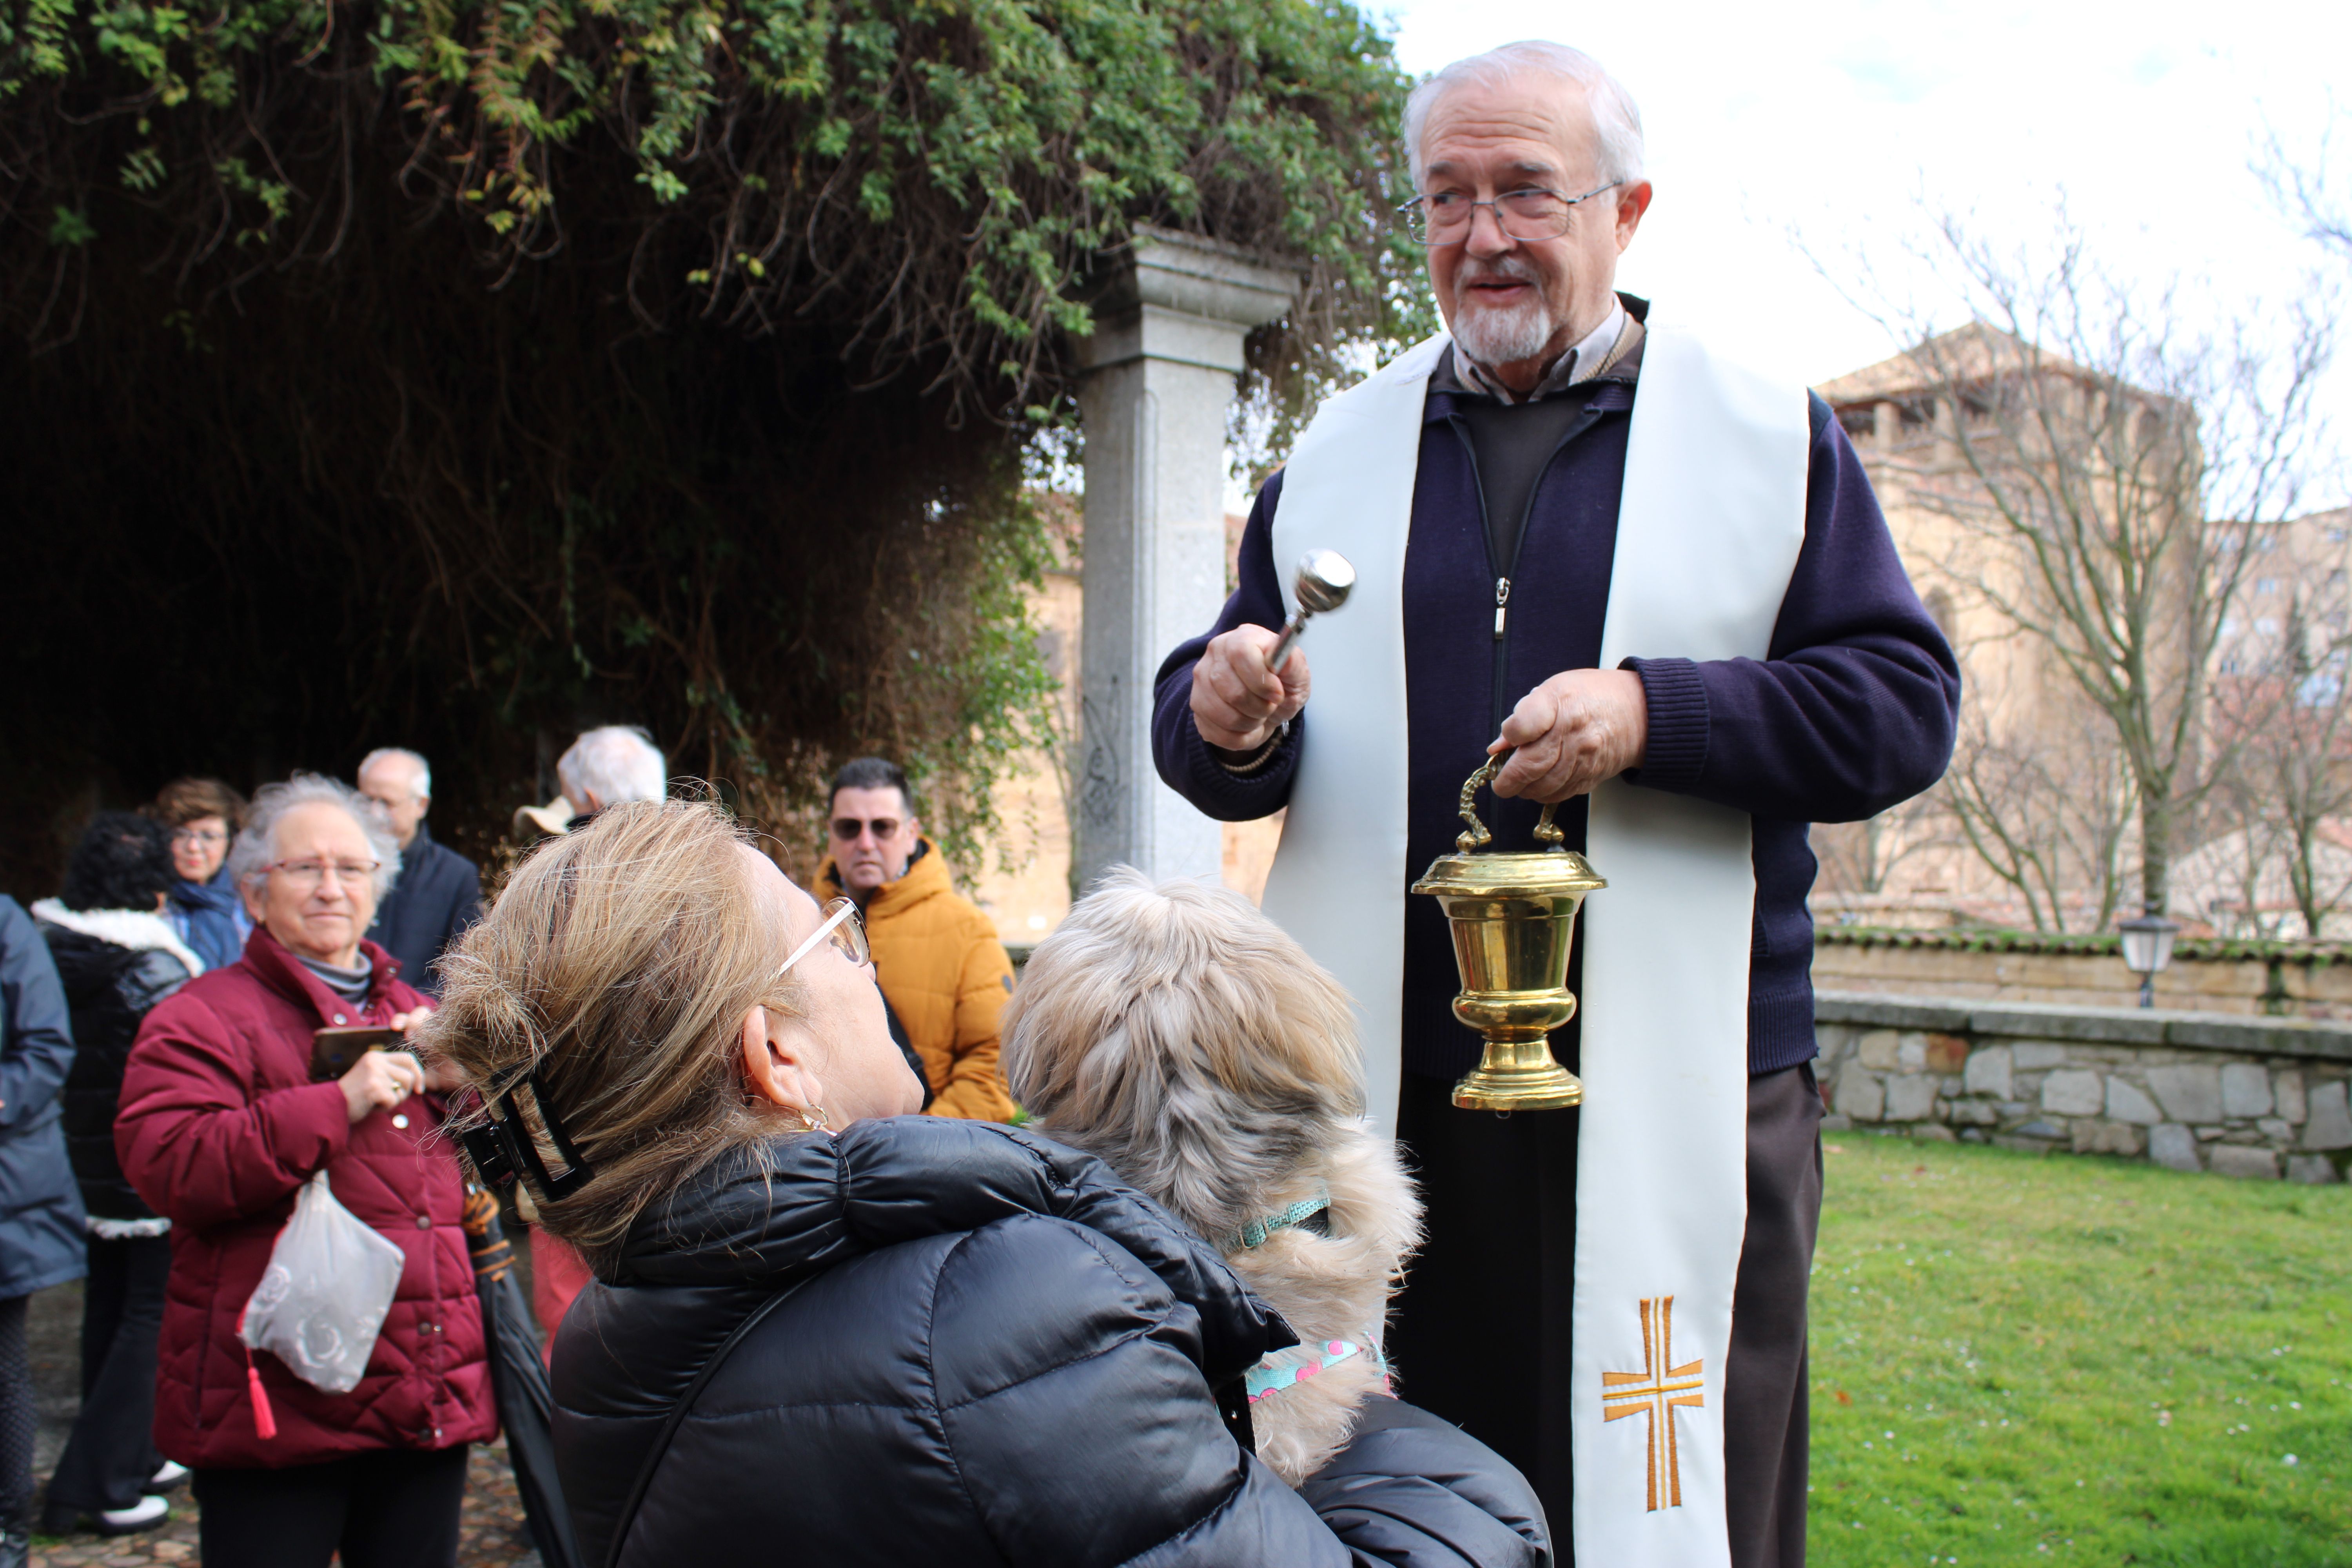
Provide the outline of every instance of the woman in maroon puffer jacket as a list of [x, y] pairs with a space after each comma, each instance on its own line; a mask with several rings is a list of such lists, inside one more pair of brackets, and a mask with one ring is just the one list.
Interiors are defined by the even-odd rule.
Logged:
[[[361, 937], [398, 851], [352, 794], [329, 779], [299, 775], [262, 791], [230, 862], [257, 923], [239, 963], [198, 977], [148, 1015], [127, 1066], [115, 1128], [124, 1173], [148, 1204], [173, 1221], [173, 1255], [161, 1346], [155, 1441], [165, 1455], [195, 1469], [206, 1568], [322, 1568], [339, 1547], [346, 1568], [454, 1564], [467, 1443], [490, 1439], [497, 1430], [475, 1283], [460, 1220], [462, 1185], [450, 1142], [435, 1137], [442, 1107], [415, 1057], [373, 1052], [338, 1081], [310, 1080], [312, 1031], [326, 1026], [402, 1024], [430, 1003], [397, 978], [397, 963]], [[275, 1436], [260, 1436], [238, 1321], [303, 1184], [323, 1168], [337, 1202], [404, 1249], [406, 1266], [361, 1384], [347, 1394], [330, 1395], [299, 1380], [268, 1352], [252, 1354], [275, 1421]]]

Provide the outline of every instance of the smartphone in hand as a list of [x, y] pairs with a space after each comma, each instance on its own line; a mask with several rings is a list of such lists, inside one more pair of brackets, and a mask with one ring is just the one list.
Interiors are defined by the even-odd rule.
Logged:
[[365, 1051], [405, 1048], [404, 1032], [386, 1026], [342, 1026], [314, 1029], [310, 1069], [313, 1081], [327, 1081], [341, 1079]]

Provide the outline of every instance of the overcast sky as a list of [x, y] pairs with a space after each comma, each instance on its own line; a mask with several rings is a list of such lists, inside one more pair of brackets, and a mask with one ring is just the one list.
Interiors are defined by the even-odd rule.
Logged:
[[[2267, 123], [2293, 146], [2315, 151], [2336, 88], [2338, 189], [2352, 190], [2352, 5], [2242, 0], [2220, 5], [2150, 0], [2131, 4], [1825, 0], [1802, 7], [1648, 1], [1606, 6], [1505, 0], [1423, 0], [1386, 6], [1371, 5], [1392, 18], [1402, 64], [1416, 74], [1515, 37], [1547, 37], [1592, 52], [1628, 85], [1642, 107], [1656, 201], [1621, 270], [1621, 286], [1688, 311], [1745, 356], [1820, 382], [1892, 353], [1887, 334], [1822, 281], [1785, 235], [1793, 224], [1819, 248], [1884, 244], [1916, 217], [1915, 192], [1974, 214], [1993, 237], [2047, 235], [2059, 193], [2113, 259], [2155, 280], [2179, 276], [2200, 308], [2222, 316], [2292, 296], [2307, 272], [2331, 265], [2283, 222], [2248, 167]], [[2345, 343], [2324, 400], [2340, 447], [2352, 434], [2352, 342]], [[2337, 472], [2320, 478], [2312, 504], [2340, 502], [2348, 487]], [[2352, 286], [2352, 265], [2336, 262], [2334, 276]]]

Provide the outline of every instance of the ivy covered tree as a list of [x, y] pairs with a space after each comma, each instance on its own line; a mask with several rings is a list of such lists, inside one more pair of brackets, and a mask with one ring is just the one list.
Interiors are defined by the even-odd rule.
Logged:
[[843, 755], [887, 749], [927, 780], [957, 837], [986, 823], [988, 791], [1049, 689], [1020, 605], [1046, 551], [1023, 483], [1043, 435], [1067, 431], [1089, 289], [1139, 222], [1185, 229], [1294, 258], [1306, 282], [1298, 309], [1252, 341], [1254, 405], [1294, 409], [1363, 344], [1416, 333], [1427, 312], [1385, 216], [1403, 85], [1383, 37], [1347, 4], [1283, 0], [218, 0], [204, 10], [132, 0], [0, 0], [0, 495], [14, 547], [0, 597], [19, 673], [8, 685], [10, 885], [34, 891], [57, 835], [95, 795], [131, 799], [182, 771], [253, 781], [300, 765], [347, 768], [370, 744], [411, 743], [436, 758], [439, 821], [488, 837], [583, 721], [646, 721], [675, 759], [757, 816], [781, 823]]

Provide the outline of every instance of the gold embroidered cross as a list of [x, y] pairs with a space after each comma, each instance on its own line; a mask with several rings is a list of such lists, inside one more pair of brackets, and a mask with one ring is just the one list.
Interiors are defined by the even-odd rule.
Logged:
[[[1602, 1373], [1604, 1419], [1610, 1421], [1638, 1415], [1647, 1416], [1647, 1510], [1681, 1505], [1677, 1435], [1672, 1414], [1675, 1406], [1703, 1407], [1702, 1357], [1678, 1366], [1670, 1365], [1672, 1296], [1643, 1300], [1640, 1304], [1644, 1364], [1641, 1373]], [[1666, 1479], [1667, 1500], [1661, 1504], [1660, 1473], [1663, 1467]]]

